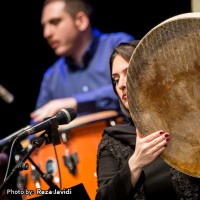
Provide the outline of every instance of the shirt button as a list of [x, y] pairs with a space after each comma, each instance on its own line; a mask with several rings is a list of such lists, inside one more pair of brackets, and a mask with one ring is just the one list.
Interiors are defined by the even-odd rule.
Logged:
[[88, 86], [83, 86], [82, 90], [83, 88], [83, 92], [87, 92], [88, 90]]

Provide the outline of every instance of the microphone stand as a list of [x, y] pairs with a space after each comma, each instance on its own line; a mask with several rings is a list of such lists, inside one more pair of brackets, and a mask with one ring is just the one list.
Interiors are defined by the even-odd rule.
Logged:
[[53, 177], [52, 175], [47, 173], [43, 173], [41, 170], [29, 156], [28, 160], [31, 162], [32, 166], [33, 164], [34, 166], [41, 176], [41, 177], [49, 186], [50, 187], [49, 190], [53, 190], [52, 191], [56, 189], [57, 190], [59, 190], [59, 188], [53, 181]]
[[44, 143], [45, 138], [41, 137], [43, 136], [43, 134], [47, 134], [45, 133], [43, 133], [40, 137], [39, 137], [34, 140], [33, 139], [33, 143], [32, 147], [28, 152], [15, 166], [12, 170], [10, 174], [3, 182], [0, 186], [0, 196], [3, 192], [3, 189], [4, 191], [6, 185], [10, 180], [13, 176], [15, 174], [19, 172], [20, 171], [29, 169], [29, 165], [26, 163], [24, 162], [28, 159], [35, 167], [41, 175], [41, 176], [46, 183], [50, 186], [50, 190], [52, 190], [59, 189], [57, 185], [54, 184], [52, 180], [54, 178], [49, 175], [50, 174], [45, 175], [34, 162], [30, 157], [29, 157], [34, 150], [39, 147]]
[[47, 133], [50, 137], [51, 135], [50, 142], [50, 143], [54, 144], [52, 145], [55, 146], [59, 144], [61, 144], [60, 140], [60, 136], [58, 130], [59, 123], [57, 119], [56, 118], [52, 118], [50, 121], [50, 129], [47, 130]]

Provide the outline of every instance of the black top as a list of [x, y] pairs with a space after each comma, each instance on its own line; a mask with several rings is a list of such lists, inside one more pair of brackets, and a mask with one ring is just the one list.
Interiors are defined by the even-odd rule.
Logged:
[[127, 200], [140, 199], [138, 200], [147, 199], [153, 200], [160, 199], [173, 200], [177, 199], [188, 200], [200, 200], [200, 179], [189, 176], [174, 169], [164, 162], [161, 158], [157, 158], [153, 163], [144, 168], [139, 180], [135, 188], [134, 189], [131, 183], [131, 173], [128, 164], [128, 160], [133, 153], [135, 148], [136, 137], [134, 124], [133, 126], [132, 122], [125, 124], [117, 125], [105, 129], [103, 136], [98, 148], [97, 163], [98, 188], [96, 198], [96, 200]]

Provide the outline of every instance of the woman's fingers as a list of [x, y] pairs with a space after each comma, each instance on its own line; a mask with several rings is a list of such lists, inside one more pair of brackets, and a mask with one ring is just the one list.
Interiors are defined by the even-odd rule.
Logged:
[[141, 142], [144, 143], [148, 144], [149, 149], [150, 148], [160, 144], [163, 141], [165, 141], [164, 144], [170, 140], [170, 136], [169, 133], [164, 132], [163, 130], [158, 130], [160, 131], [157, 131], [146, 136], [142, 136], [141, 132], [140, 134], [139, 131], [135, 131], [137, 132], [137, 138], [138, 136], [140, 140], [141, 138]]
[[144, 137], [143, 136], [144, 142], [148, 143], [156, 139], [157, 138], [158, 138], [163, 135], [166, 134], [168, 133], [166, 133], [162, 130], [158, 130], [160, 131], [157, 131], [148, 135]]
[[167, 146], [167, 144], [170, 140], [170, 136], [169, 133], [165, 133], [164, 131], [160, 130], [146, 136], [138, 132], [140, 131], [136, 131], [137, 135], [136, 150], [137, 155], [143, 160], [142, 165], [145, 165], [153, 161], [156, 157], [162, 153]]
[[161, 136], [161, 140], [157, 141], [159, 142], [151, 146], [153, 147], [149, 149], [149, 153], [156, 156], [161, 155], [159, 154], [163, 152], [162, 151], [166, 148], [168, 143], [170, 140], [169, 134], [168, 133], [166, 137], [165, 134], [162, 138]]

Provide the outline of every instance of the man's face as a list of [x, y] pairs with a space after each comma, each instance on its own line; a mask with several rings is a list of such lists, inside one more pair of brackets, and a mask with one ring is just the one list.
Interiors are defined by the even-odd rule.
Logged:
[[76, 38], [78, 37], [79, 31], [74, 20], [65, 9], [66, 4], [62, 1], [57, 1], [47, 4], [44, 8], [42, 14], [41, 22], [43, 27], [43, 34], [48, 43], [58, 56], [68, 56], [70, 55], [74, 45], [76, 44]]

